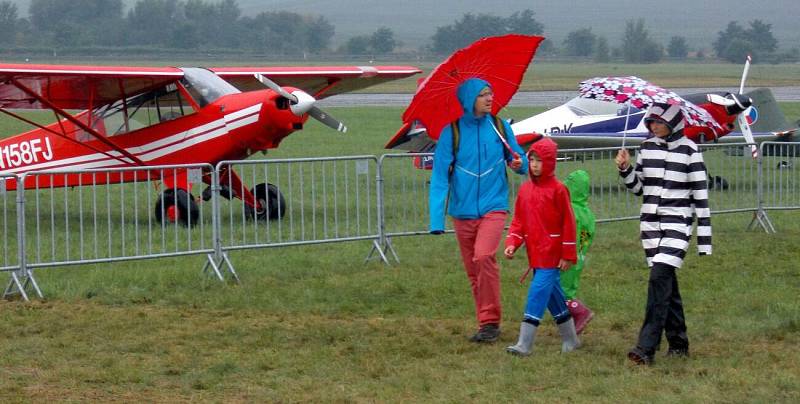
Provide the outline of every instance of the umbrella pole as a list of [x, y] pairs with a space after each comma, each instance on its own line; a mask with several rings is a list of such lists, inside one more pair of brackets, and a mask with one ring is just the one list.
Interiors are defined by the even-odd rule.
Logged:
[[504, 146], [513, 157], [515, 159], [519, 158], [519, 154], [514, 151], [507, 142], [505, 138], [499, 131], [496, 127], [492, 121], [490, 124], [494, 130], [494, 131], [501, 141]]
[[630, 106], [631, 108], [630, 101], [629, 101], [626, 102], [627, 106], [627, 109], [625, 123], [623, 133], [622, 143], [621, 148], [625, 149], [625, 142], [628, 129], [629, 118], [630, 116]]

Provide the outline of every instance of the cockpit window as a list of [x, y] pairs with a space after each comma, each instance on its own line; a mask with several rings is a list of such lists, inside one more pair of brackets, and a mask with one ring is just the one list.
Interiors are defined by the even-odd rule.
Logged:
[[239, 93], [240, 91], [226, 81], [207, 69], [199, 68], [181, 68], [184, 72], [184, 77], [181, 81], [184, 86], [201, 107], [213, 102], [222, 96], [230, 94]]
[[[107, 136], [113, 136], [126, 133], [185, 116], [195, 112], [191, 104], [179, 91], [176, 83], [171, 83], [161, 88], [128, 98], [124, 98], [113, 103], [94, 109], [90, 115], [85, 115], [92, 121], [86, 122], [101, 134]], [[80, 140], [84, 140], [82, 135], [89, 135], [79, 133], [75, 136]]]

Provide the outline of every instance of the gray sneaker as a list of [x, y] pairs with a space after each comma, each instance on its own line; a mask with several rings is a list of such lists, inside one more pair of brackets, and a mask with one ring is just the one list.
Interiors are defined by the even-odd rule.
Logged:
[[477, 333], [470, 337], [470, 342], [481, 343], [491, 343], [497, 341], [500, 335], [500, 327], [496, 324], [487, 324], [482, 326]]

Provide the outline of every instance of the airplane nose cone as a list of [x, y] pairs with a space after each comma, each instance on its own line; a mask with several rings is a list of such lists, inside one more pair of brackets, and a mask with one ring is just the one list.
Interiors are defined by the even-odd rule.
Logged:
[[309, 112], [314, 105], [316, 100], [310, 95], [303, 91], [297, 90], [290, 93], [295, 96], [298, 102], [290, 104], [290, 108], [293, 113], [298, 116], [301, 116]]

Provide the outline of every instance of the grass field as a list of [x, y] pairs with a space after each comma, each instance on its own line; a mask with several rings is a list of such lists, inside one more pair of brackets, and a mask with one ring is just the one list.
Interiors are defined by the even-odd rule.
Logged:
[[[36, 271], [47, 300], [28, 303], [0, 301], [0, 388], [3, 402], [84, 401], [366, 402], [425, 401], [472, 402], [540, 401], [553, 402], [797, 402], [800, 398], [800, 305], [796, 296], [800, 281], [795, 252], [800, 233], [797, 211], [769, 212], [778, 235], [744, 231], [751, 214], [714, 216], [714, 256], [701, 258], [691, 254], [680, 274], [693, 355], [688, 361], [658, 357], [654, 367], [644, 369], [628, 366], [624, 354], [632, 345], [643, 315], [647, 279], [635, 221], [600, 225], [579, 295], [597, 314], [583, 338], [584, 347], [572, 355], [559, 355], [559, 339], [552, 323], [545, 321], [533, 358], [511, 358], [501, 349], [515, 340], [527, 287], [516, 282], [524, 267], [524, 257], [502, 263], [505, 316], [500, 343], [477, 347], [465, 339], [475, 329], [469, 287], [459, 263], [456, 243], [452, 235], [410, 237], [393, 240], [401, 262], [391, 267], [363, 261], [371, 246], [365, 242], [233, 252], [230, 256], [242, 279], [241, 285], [225, 285], [199, 273], [204, 259], [194, 257], [61, 268]], [[383, 154], [382, 145], [399, 125], [400, 108], [343, 108], [330, 111], [352, 127], [346, 136], [312, 123], [267, 157]], [[783, 104], [788, 119], [800, 119], [800, 104]], [[506, 116], [530, 114], [534, 109], [508, 109]], [[5, 126], [0, 133], [14, 133]]]

